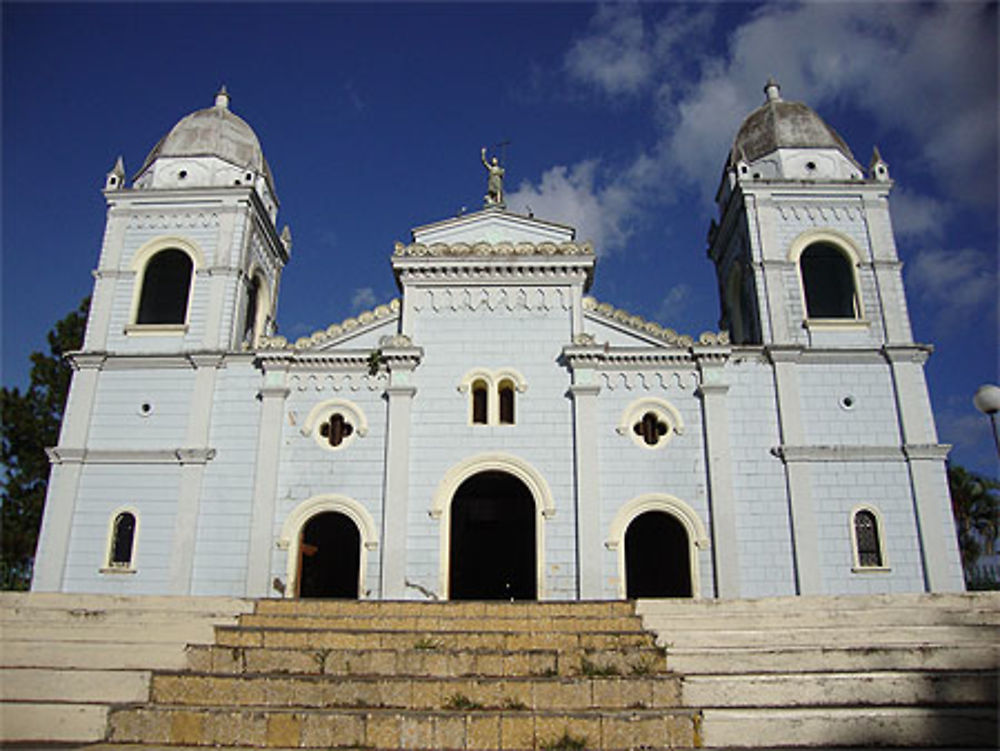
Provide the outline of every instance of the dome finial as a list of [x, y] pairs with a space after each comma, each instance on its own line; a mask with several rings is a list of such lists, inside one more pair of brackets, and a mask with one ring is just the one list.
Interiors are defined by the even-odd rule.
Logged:
[[771, 102], [776, 101], [781, 101], [780, 90], [780, 85], [775, 80], [773, 76], [769, 76], [764, 88], [764, 91], [766, 95], [767, 101]]
[[215, 99], [215, 106], [225, 109], [228, 109], [229, 105], [229, 100], [230, 98], [224, 83], [217, 93]]

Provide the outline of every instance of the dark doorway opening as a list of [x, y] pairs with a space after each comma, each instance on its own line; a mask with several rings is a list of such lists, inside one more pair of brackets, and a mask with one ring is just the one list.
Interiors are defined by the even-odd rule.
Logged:
[[339, 598], [356, 599], [359, 594], [360, 550], [360, 535], [356, 525], [348, 516], [338, 512], [325, 512], [312, 517], [304, 526], [300, 538], [298, 596], [305, 598]]
[[630, 599], [645, 597], [692, 597], [692, 584], [690, 560], [690, 541], [684, 526], [673, 515], [658, 511], [650, 511], [641, 514], [631, 521], [625, 535], [625, 562], [627, 591], [626, 596]]
[[452, 499], [450, 535], [449, 593], [450, 599], [507, 600], [533, 600], [537, 598], [535, 501], [530, 491], [519, 479], [503, 472], [489, 471], [477, 474], [463, 482]]

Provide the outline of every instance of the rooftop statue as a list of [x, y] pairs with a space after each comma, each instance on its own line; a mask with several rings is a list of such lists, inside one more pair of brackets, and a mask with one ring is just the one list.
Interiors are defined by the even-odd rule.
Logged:
[[484, 202], [485, 207], [494, 207], [505, 208], [503, 192], [503, 178], [506, 171], [500, 165], [496, 156], [492, 157], [491, 161], [487, 161], [486, 154], [486, 147], [481, 148], [481, 157], [483, 164], [487, 169], [489, 173], [487, 191]]

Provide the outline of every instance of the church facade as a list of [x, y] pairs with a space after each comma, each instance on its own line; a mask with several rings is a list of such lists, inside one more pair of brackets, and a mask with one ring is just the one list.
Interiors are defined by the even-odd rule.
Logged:
[[52, 470], [32, 585], [36, 591], [394, 599], [609, 599], [646, 596], [715, 598], [962, 590], [963, 584], [945, 474], [947, 447], [938, 442], [922, 367], [931, 349], [912, 338], [888, 206], [892, 181], [878, 152], [863, 169], [841, 138], [806, 105], [783, 100], [771, 81], [763, 104], [746, 118], [726, 159], [708, 244], [719, 282], [722, 331], [686, 336], [587, 296], [595, 271], [595, 252], [566, 226], [511, 212], [504, 205], [501, 167], [493, 160], [484, 209], [415, 228], [390, 256], [400, 298], [291, 343], [274, 332], [281, 273], [291, 254], [291, 233], [278, 231], [275, 183], [256, 136], [220, 92], [213, 106], [186, 116], [158, 143], [130, 182], [120, 161], [106, 178], [108, 213], [83, 349], [69, 357], [75, 371], [58, 446], [50, 450]]

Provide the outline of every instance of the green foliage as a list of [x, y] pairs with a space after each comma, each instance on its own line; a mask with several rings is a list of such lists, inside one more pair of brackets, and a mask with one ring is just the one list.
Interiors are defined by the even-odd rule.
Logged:
[[592, 677], [608, 677], [620, 675], [620, 671], [613, 665], [608, 665], [602, 666], [590, 660], [585, 655], [581, 659], [580, 673], [585, 676]]
[[484, 708], [482, 704], [471, 699], [460, 693], [456, 693], [447, 699], [443, 706], [444, 709], [453, 710], [479, 710]]
[[584, 749], [589, 741], [584, 737], [571, 736], [567, 728], [564, 732], [562, 737], [542, 745], [543, 751], [576, 751]]
[[82, 347], [89, 302], [89, 298], [82, 301], [79, 307], [57, 323], [48, 335], [49, 354], [34, 352], [31, 356], [30, 386], [23, 393], [17, 388], [0, 388], [0, 454], [4, 469], [0, 517], [0, 589], [28, 589], [49, 474], [49, 462], [44, 448], [56, 445], [71, 377], [71, 368], [63, 359], [64, 354]]
[[956, 465], [949, 465], [948, 478], [953, 513], [957, 530], [963, 568], [969, 588], [989, 588], [977, 580], [977, 564], [981, 555], [994, 556], [998, 532], [998, 516], [1000, 512], [1000, 483]]

